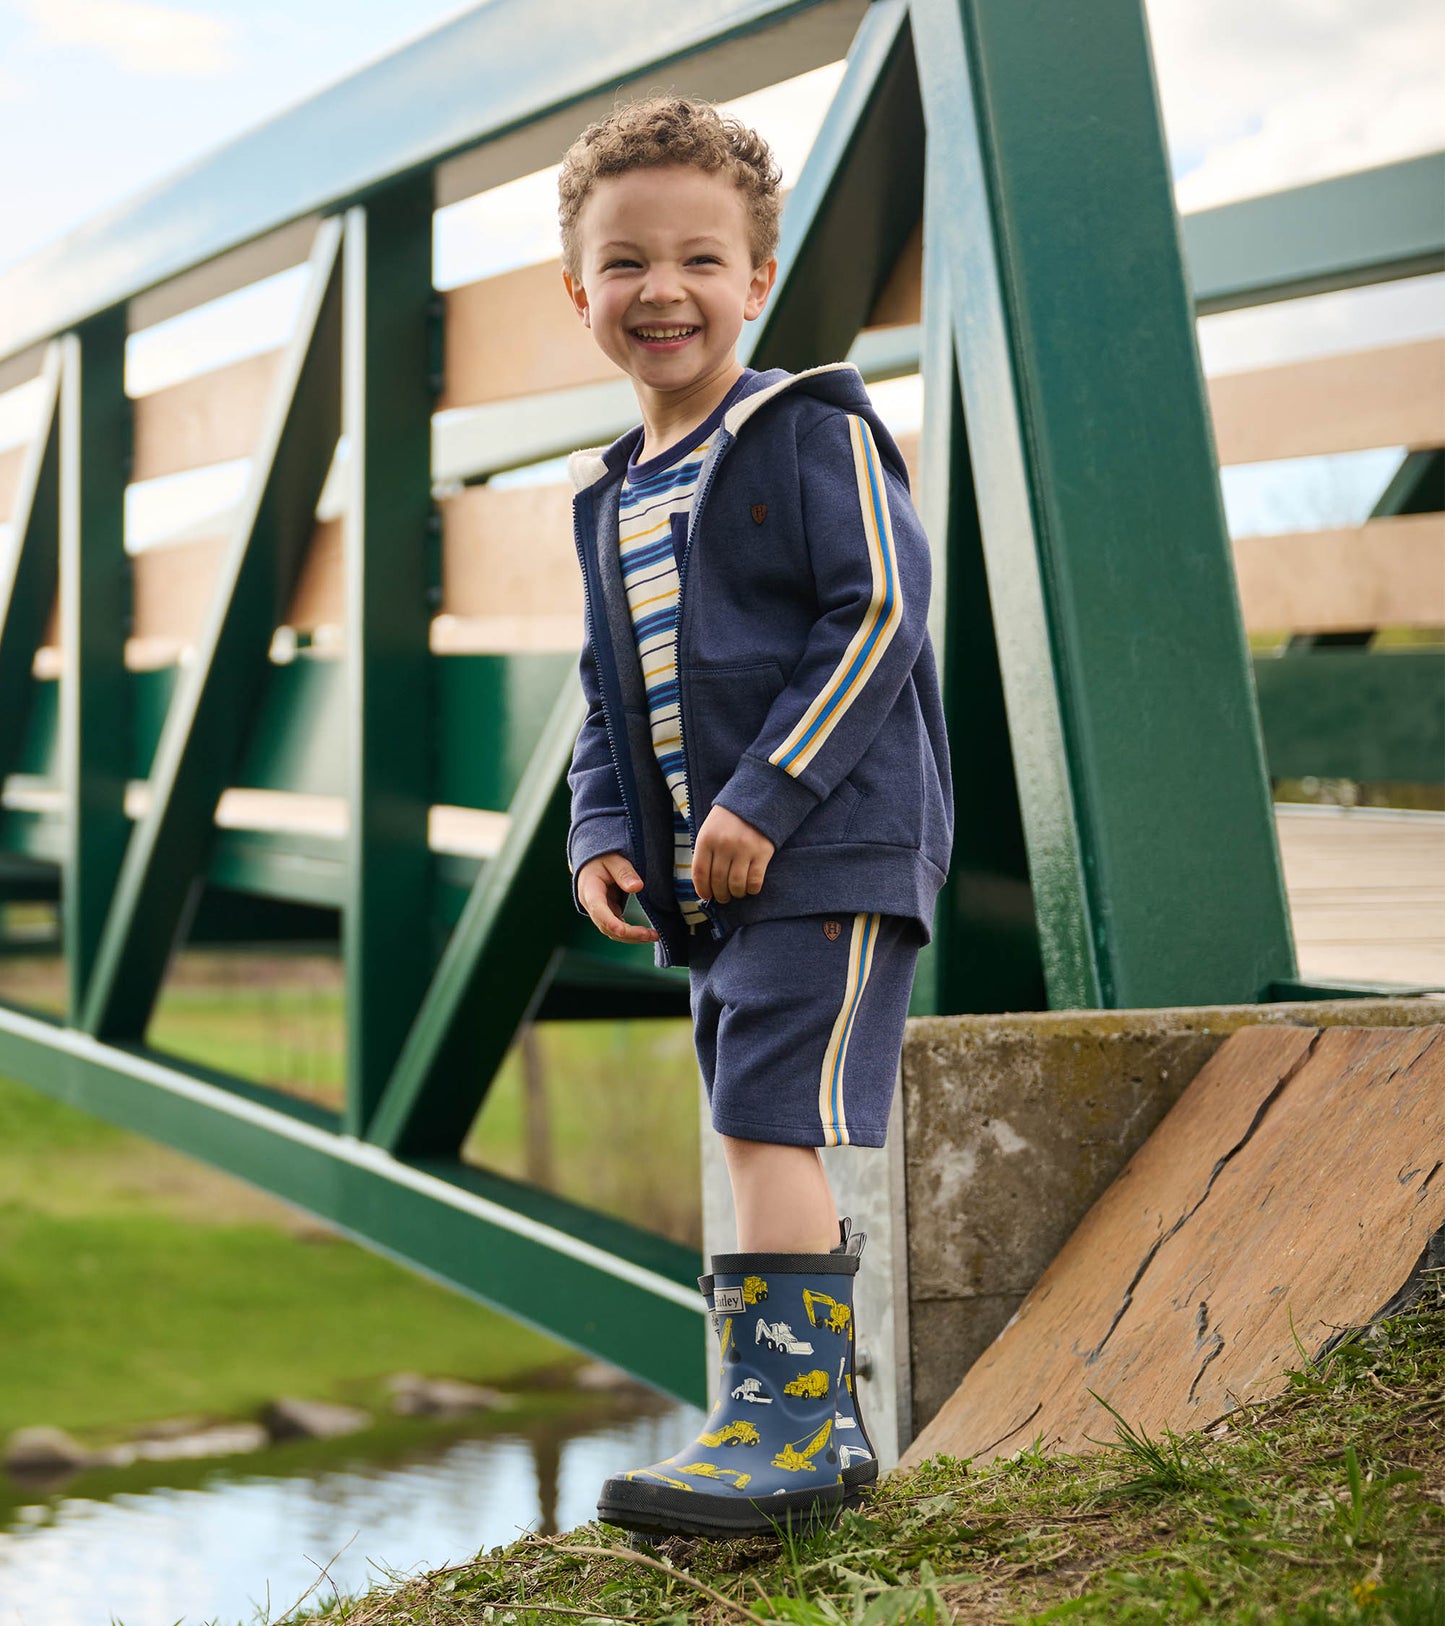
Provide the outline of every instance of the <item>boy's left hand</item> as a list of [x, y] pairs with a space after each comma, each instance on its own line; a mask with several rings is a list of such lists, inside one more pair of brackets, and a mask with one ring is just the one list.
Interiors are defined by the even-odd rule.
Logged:
[[698, 833], [692, 867], [693, 884], [700, 898], [722, 904], [760, 892], [768, 864], [775, 851], [774, 843], [754, 826], [723, 806], [715, 805], [707, 815]]

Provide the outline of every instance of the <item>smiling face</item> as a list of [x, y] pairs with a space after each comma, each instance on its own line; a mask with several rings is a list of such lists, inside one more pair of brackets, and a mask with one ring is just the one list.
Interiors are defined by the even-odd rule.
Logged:
[[746, 199], [726, 173], [672, 165], [637, 169], [596, 181], [578, 217], [578, 273], [563, 272], [568, 295], [602, 351], [632, 378], [650, 430], [654, 421], [691, 416], [701, 406], [704, 418], [742, 371], [734, 352], [743, 322], [760, 315], [774, 281], [776, 260], [752, 267]]

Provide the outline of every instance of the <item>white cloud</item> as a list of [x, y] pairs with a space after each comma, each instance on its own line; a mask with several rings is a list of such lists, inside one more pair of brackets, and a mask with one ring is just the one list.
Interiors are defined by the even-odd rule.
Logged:
[[1166, 128], [1179, 175], [1176, 198], [1185, 212], [1395, 160], [1445, 145], [1445, 99], [1440, 92], [1440, 64], [1445, 61], [1445, 8], [1430, 0], [1257, 0], [1149, 0], [1148, 11]]
[[234, 31], [229, 22], [190, 10], [138, 0], [22, 0], [40, 46], [89, 49], [103, 55], [122, 71], [152, 76], [177, 77], [208, 77], [228, 72], [237, 64]]

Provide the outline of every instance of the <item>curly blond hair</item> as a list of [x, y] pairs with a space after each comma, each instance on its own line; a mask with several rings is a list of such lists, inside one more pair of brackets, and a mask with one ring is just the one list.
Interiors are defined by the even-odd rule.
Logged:
[[766, 142], [751, 127], [721, 114], [710, 102], [668, 94], [649, 97], [618, 107], [610, 116], [587, 127], [565, 153], [558, 182], [563, 268], [574, 277], [580, 274], [577, 222], [582, 208], [597, 181], [639, 169], [685, 164], [709, 173], [726, 172], [743, 193], [748, 213], [750, 246], [754, 268], [773, 256], [778, 242], [781, 173]]

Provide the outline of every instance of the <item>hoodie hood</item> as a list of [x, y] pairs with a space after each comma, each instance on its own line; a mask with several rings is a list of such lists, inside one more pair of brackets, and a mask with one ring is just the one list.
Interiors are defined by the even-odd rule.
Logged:
[[[736, 437], [747, 422], [777, 396], [797, 390], [848, 410], [872, 410], [858, 367], [848, 361], [823, 365], [794, 374], [780, 368], [757, 372], [748, 382], [743, 393], [724, 416], [723, 426], [729, 437]], [[625, 467], [642, 431], [640, 426], [632, 427], [609, 446], [579, 450], [568, 458], [568, 469], [575, 491], [581, 492]]]

